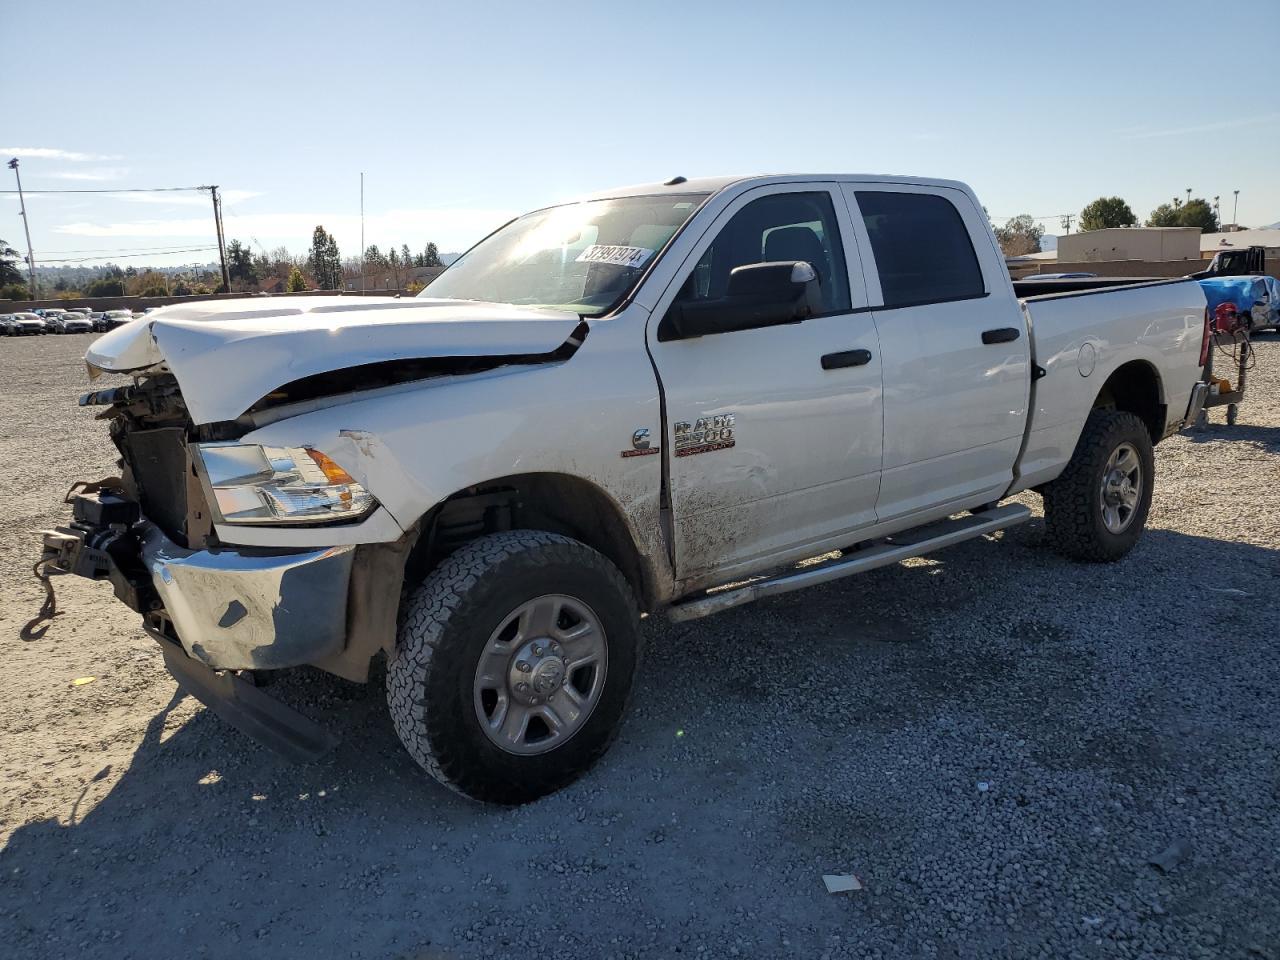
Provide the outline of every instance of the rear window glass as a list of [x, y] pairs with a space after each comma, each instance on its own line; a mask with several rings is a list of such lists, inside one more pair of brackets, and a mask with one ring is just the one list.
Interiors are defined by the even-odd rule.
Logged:
[[943, 197], [929, 194], [859, 191], [856, 196], [875, 257], [885, 307], [891, 307], [978, 297], [986, 294], [978, 260], [962, 218], [952, 203]]

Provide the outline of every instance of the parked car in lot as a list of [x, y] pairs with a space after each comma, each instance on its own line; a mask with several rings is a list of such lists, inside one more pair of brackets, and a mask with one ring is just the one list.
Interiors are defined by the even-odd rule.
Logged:
[[54, 320], [55, 328], [54, 332], [67, 334], [74, 333], [86, 333], [93, 332], [93, 324], [88, 315], [77, 312], [66, 312]]
[[104, 315], [105, 329], [110, 330], [129, 322], [136, 318], [131, 310], [125, 309], [107, 310]]
[[1208, 391], [1201, 379], [1209, 342], [1205, 295], [1195, 281], [1169, 280], [1019, 297], [978, 199], [962, 183], [914, 178], [788, 176], [671, 181], [610, 192], [518, 217], [471, 249], [414, 298], [215, 301], [171, 306], [97, 339], [85, 356], [92, 375], [117, 377], [80, 401], [100, 409], [124, 461], [122, 479], [73, 497], [73, 523], [43, 535], [43, 565], [112, 583], [117, 596], [140, 613], [179, 683], [226, 718], [292, 756], [318, 756], [333, 736], [234, 674], [309, 665], [364, 682], [372, 659], [385, 654], [388, 706], [410, 756], [441, 782], [477, 800], [526, 802], [570, 782], [604, 753], [621, 723], [639, 656], [639, 612], [685, 620], [897, 562], [1027, 521], [1030, 508], [1002, 500], [1027, 489], [1043, 495], [1046, 541], [1078, 561], [1117, 561], [1135, 545], [1146, 522], [1154, 480], [1153, 445], [1193, 421]]
[[0, 336], [10, 336], [17, 335], [19, 331], [16, 316], [13, 314], [0, 314]]
[[37, 335], [49, 332], [46, 321], [41, 317], [33, 312], [19, 312], [12, 315], [16, 320], [18, 327], [17, 332], [21, 335]]

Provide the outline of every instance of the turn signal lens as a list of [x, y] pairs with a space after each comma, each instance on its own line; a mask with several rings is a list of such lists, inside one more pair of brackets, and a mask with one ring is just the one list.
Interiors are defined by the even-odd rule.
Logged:
[[331, 485], [343, 485], [354, 484], [355, 480], [343, 469], [329, 457], [320, 451], [310, 448], [305, 448], [307, 454], [319, 467]]

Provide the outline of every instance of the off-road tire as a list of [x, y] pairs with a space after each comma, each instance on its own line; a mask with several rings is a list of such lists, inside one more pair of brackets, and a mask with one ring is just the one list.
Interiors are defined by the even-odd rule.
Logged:
[[[386, 690], [390, 714], [400, 740], [418, 764], [445, 786], [475, 800], [510, 805], [528, 802], [559, 789], [579, 777], [604, 754], [616, 736], [629, 701], [641, 649], [636, 601], [628, 583], [610, 561], [588, 546], [564, 536], [540, 531], [521, 530], [488, 535], [467, 543], [440, 563], [409, 596], [401, 612], [396, 649], [387, 667]], [[526, 601], [547, 594], [564, 594], [586, 603], [598, 616], [606, 636], [608, 665], [602, 693], [586, 722], [563, 745], [539, 755], [519, 755], [503, 751], [483, 732], [473, 704], [473, 684], [480, 653], [504, 618]]]
[[[1043, 499], [1048, 541], [1057, 551], [1075, 560], [1087, 562], [1113, 562], [1128, 554], [1141, 535], [1149, 512], [1154, 483], [1154, 456], [1151, 438], [1146, 425], [1133, 413], [1097, 408], [1090, 413], [1071, 459], [1062, 474], [1044, 488]], [[1109, 458], [1121, 443], [1130, 443], [1137, 452], [1141, 467], [1142, 485], [1134, 517], [1123, 532], [1115, 533], [1107, 529], [1102, 516], [1102, 480]]]

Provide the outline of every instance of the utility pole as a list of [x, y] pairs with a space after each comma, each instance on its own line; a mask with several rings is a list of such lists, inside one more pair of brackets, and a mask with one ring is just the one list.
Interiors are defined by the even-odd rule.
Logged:
[[1234, 196], [1233, 205], [1233, 227], [1238, 228], [1238, 221], [1237, 217], [1238, 213], [1238, 196], [1240, 191], [1237, 189], [1232, 191]]
[[208, 188], [211, 192], [215, 221], [215, 225], [221, 264], [222, 284], [227, 293], [231, 292], [229, 273], [227, 263], [220, 201], [217, 185], [213, 185]]
[[26, 211], [19, 171], [19, 160], [15, 157], [9, 161], [8, 166], [15, 172], [20, 202], [20, 211], [24, 224], [24, 228], [28, 249], [27, 261], [29, 268], [31, 300], [38, 299], [35, 272], [35, 262], [30, 237], [28, 217]]
[[365, 250], [364, 194], [364, 173], [360, 172], [360, 201], [361, 235], [359, 265], [361, 280], [361, 293], [365, 294], [365, 266], [364, 262]]
[[1074, 214], [1061, 215], [1061, 223], [1064, 228], [1066, 234], [1070, 234], [1072, 220], [1076, 218]]
[[1220, 196], [1216, 194], [1213, 199], [1214, 203], [1214, 209], [1215, 219], [1219, 221], [1219, 226], [1221, 222], [1220, 217], [1220, 206], [1219, 204]]

